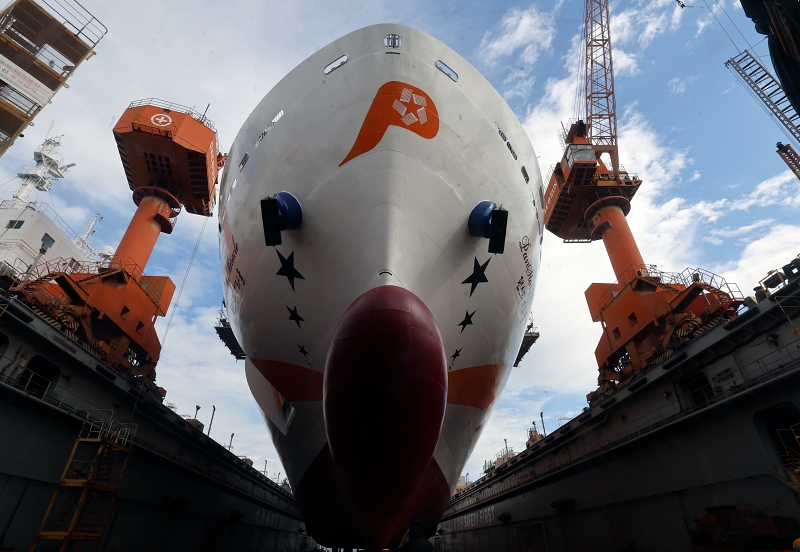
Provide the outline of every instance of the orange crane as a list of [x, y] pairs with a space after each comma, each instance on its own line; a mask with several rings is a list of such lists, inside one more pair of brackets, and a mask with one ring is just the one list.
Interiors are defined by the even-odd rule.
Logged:
[[735, 290], [717, 276], [705, 271], [689, 269], [680, 274], [664, 273], [645, 263], [626, 219], [631, 207], [631, 201], [642, 182], [637, 176], [624, 170], [618, 160], [616, 105], [608, 4], [607, 0], [586, 0], [585, 120], [576, 120], [564, 134], [564, 155], [551, 173], [544, 203], [546, 229], [569, 243], [587, 243], [602, 239], [617, 279], [614, 284], [594, 283], [586, 290], [585, 295], [593, 320], [602, 324], [603, 334], [595, 352], [599, 368], [598, 390], [586, 396], [590, 403], [603, 399], [621, 385], [625, 385], [648, 367], [664, 360], [682, 343], [699, 335], [724, 317], [733, 318], [741, 302]]
[[55, 259], [32, 267], [28, 274], [10, 288], [39, 312], [43, 313], [70, 338], [103, 360], [118, 373], [128, 377], [138, 377], [144, 390], [161, 399], [165, 391], [155, 386], [155, 368], [161, 352], [161, 345], [154, 327], [158, 316], [165, 316], [176, 288], [168, 276], [145, 276], [144, 269], [161, 233], [171, 234], [180, 209], [208, 217], [212, 216], [219, 168], [224, 164], [225, 156], [217, 152], [217, 134], [212, 122], [192, 109], [154, 99], [131, 103], [113, 129], [125, 175], [137, 209], [115, 253], [97, 261], [77, 262], [73, 259]]

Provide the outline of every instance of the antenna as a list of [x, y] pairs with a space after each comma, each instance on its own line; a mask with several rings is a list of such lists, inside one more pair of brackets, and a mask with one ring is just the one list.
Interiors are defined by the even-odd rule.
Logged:
[[76, 238], [75, 237], [74, 243], [91, 257], [96, 257], [96, 252], [88, 243], [88, 238], [97, 232], [95, 225], [104, 219], [98, 211], [91, 219], [83, 233]]
[[53, 180], [63, 179], [67, 170], [75, 165], [75, 162], [65, 165], [62, 157], [58, 150], [64, 135], [46, 139], [34, 152], [34, 159], [35, 165], [31, 168], [18, 173], [18, 177], [21, 181], [20, 187], [14, 194], [14, 199], [25, 202], [34, 189], [45, 192], [50, 191]]

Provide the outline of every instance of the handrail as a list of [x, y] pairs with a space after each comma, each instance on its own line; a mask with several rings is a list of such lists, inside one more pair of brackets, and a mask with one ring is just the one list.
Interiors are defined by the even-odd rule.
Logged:
[[[25, 393], [31, 398], [47, 404], [84, 420], [90, 411], [104, 410], [96, 404], [26, 368], [22, 369], [18, 374], [12, 374], [8, 367], [0, 373], [0, 383]], [[177, 463], [201, 474], [285, 510], [286, 505], [272, 499], [264, 492], [260, 492], [254, 484], [248, 485], [243, 481], [228, 477], [228, 474], [222, 474], [207, 463], [205, 465], [198, 461], [198, 456], [194, 455], [194, 463], [188, 459], [186, 450], [180, 453], [166, 446], [160, 447], [151, 443], [140, 435], [127, 436], [133, 444]], [[252, 467], [248, 466], [251, 475], [271, 487], [271, 491], [282, 494], [284, 498], [294, 501], [294, 495]], [[0, 358], [15, 362], [15, 360], [0, 354]], [[230, 451], [224, 452], [238, 460]], [[224, 449], [222, 445], [214, 441], [220, 447]]]
[[[697, 404], [685, 407], [675, 401], [628, 423], [619, 429], [602, 437], [598, 438], [572, 450], [564, 448], [559, 455], [541, 469], [532, 468], [529, 473], [511, 480], [513, 484], [508, 481], [499, 487], [483, 490], [468, 498], [451, 502], [445, 515], [454, 514], [505, 491], [533, 480], [538, 479], [569, 466], [586, 460], [697, 412], [735, 396], [756, 386], [794, 371], [800, 371], [800, 354], [794, 355], [790, 346], [794, 346], [800, 339], [796, 339], [781, 348], [792, 360], [787, 363], [765, 363], [764, 358], [775, 354], [774, 350], [742, 367], [740, 371], [742, 375], [734, 379], [728, 389], [710, 396], [703, 391], [703, 400]], [[755, 370], [746, 370], [755, 365]]]
[[51, 12], [63, 18], [62, 24], [66, 27], [72, 27], [75, 31], [75, 35], [82, 38], [93, 47], [99, 43], [108, 31], [107, 27], [103, 24], [83, 6], [76, 0], [36, 0], [40, 3], [48, 7]]
[[656, 265], [646, 265], [632, 265], [626, 270], [622, 274], [597, 301], [599, 310], [603, 310], [613, 301], [626, 285], [638, 277], [652, 279], [662, 285], [670, 287], [679, 293], [695, 283], [703, 284], [709, 292], [719, 291], [730, 297], [733, 302], [742, 300], [743, 296], [737, 284], [728, 282], [720, 276], [702, 268], [686, 268], [680, 273], [660, 271]]
[[200, 122], [210, 129], [216, 131], [214, 123], [204, 115], [196, 111], [192, 108], [175, 103], [162, 100], [155, 98], [148, 98], [131, 102], [128, 109], [149, 105], [183, 113], [188, 115], [199, 122]]
[[[162, 292], [147, 285], [142, 285], [141, 279], [147, 278], [142, 268], [130, 258], [119, 260], [115, 256], [98, 261], [77, 262], [73, 259], [57, 258], [37, 264], [28, 271], [27, 276], [19, 279], [10, 287], [10, 291], [22, 291], [37, 281], [48, 279], [52, 275], [62, 274], [82, 276], [75, 281], [79, 282], [90, 277], [106, 274], [118, 270], [122, 271], [132, 276], [135, 283], [139, 286], [155, 305], [159, 305]], [[45, 292], [53, 301], [60, 302], [59, 298]]]
[[78, 241], [80, 237], [55, 211], [49, 204], [39, 202], [27, 201], [16, 199], [0, 200], [0, 209], [17, 209], [24, 213], [25, 208], [37, 212], [42, 213], [56, 225], [68, 238], [74, 244], [85, 254], [91, 259], [95, 258], [95, 252], [90, 249]]

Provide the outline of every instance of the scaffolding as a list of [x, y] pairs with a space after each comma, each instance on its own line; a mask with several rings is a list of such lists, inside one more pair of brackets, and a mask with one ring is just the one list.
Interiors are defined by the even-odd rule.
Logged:
[[107, 32], [107, 28], [75, 0], [15, 0], [0, 12], [0, 112], [0, 157], [7, 150], [44, 107], [62, 87], [80, 64], [94, 54], [93, 49]]
[[50, 502], [30, 550], [57, 550], [61, 552], [71, 550], [92, 551], [98, 549], [113, 508], [118, 491], [131, 451], [131, 444], [136, 432], [137, 424], [125, 424], [115, 421], [112, 410], [90, 410], [86, 415], [82, 429], [74, 445], [60, 482]]

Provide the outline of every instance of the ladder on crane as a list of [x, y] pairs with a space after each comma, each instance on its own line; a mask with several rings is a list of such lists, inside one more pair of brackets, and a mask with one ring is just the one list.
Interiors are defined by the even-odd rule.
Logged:
[[777, 146], [777, 152], [787, 165], [800, 180], [800, 156], [789, 143], [785, 145], [778, 141]]
[[731, 70], [755, 95], [764, 105], [772, 117], [787, 130], [798, 146], [800, 146], [800, 115], [796, 111], [787, 97], [781, 85], [756, 57], [750, 51], [746, 50], [725, 62], [725, 66]]

